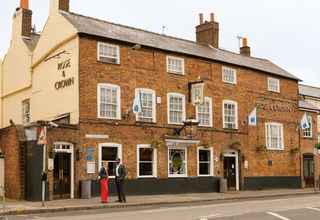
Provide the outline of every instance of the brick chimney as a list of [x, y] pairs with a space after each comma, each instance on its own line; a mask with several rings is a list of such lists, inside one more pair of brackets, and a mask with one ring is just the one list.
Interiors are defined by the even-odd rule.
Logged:
[[15, 33], [17, 34], [21, 34], [21, 36], [28, 38], [32, 37], [31, 36], [32, 28], [32, 12], [29, 8], [29, 0], [20, 0], [20, 7], [16, 9], [16, 14], [15, 12], [14, 20], [15, 28], [17, 29]]
[[219, 48], [219, 23], [215, 21], [214, 14], [215, 13], [211, 13], [210, 16], [210, 21], [204, 21], [204, 17], [202, 13], [200, 14], [199, 15], [199, 19], [200, 23], [197, 27], [196, 25], [196, 42], [200, 44], [207, 45], [205, 46], [211, 45], [212, 47]]
[[64, 11], [69, 12], [70, 2], [70, 0], [51, 0], [50, 11], [50, 13], [58, 13], [60, 9], [61, 10]]
[[251, 55], [251, 49], [248, 45], [248, 41], [247, 38], [242, 38], [242, 47], [240, 47], [240, 54], [246, 56], [250, 57]]

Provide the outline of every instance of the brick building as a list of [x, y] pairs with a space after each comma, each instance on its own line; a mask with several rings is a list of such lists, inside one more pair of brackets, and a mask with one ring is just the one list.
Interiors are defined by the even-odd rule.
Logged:
[[[31, 29], [32, 12], [23, 0], [14, 17], [12, 45], [2, 63], [1, 81], [4, 86], [1, 90], [1, 124], [4, 129], [0, 135], [3, 139], [19, 124], [24, 125], [25, 138], [16, 145], [25, 159], [19, 162], [26, 171], [21, 184], [25, 183], [22, 198], [39, 198], [34, 195], [27, 196], [31, 191], [38, 195], [37, 187], [40, 183], [36, 177], [40, 175], [43, 165], [48, 172], [48, 198], [74, 197], [79, 196], [80, 182], [89, 179], [93, 180], [92, 193], [97, 194], [97, 174], [102, 161], [107, 161], [111, 179], [114, 174], [115, 161], [118, 156], [128, 168], [127, 192], [131, 194], [152, 194], [219, 191], [219, 177], [227, 178], [229, 190], [312, 187], [319, 178], [319, 159], [314, 150], [316, 139], [316, 126], [303, 130], [299, 129], [301, 118], [307, 113], [310, 124], [315, 124], [319, 109], [300, 99], [298, 85], [299, 79], [266, 59], [252, 57], [250, 48], [245, 38], [239, 54], [219, 49], [219, 24], [212, 13], [209, 21], [205, 21], [202, 13], [196, 29], [196, 42], [185, 40], [75, 14], [69, 11], [69, 0], [51, 0], [50, 15], [42, 33], [34, 33]], [[190, 86], [201, 83], [204, 87], [204, 101], [194, 106], [190, 100]], [[43, 147], [36, 144], [42, 126], [48, 126], [45, 163], [41, 162]], [[13, 65], [18, 53], [28, 61], [22, 66]], [[141, 100], [141, 112], [133, 113], [133, 103], [135, 99]], [[256, 112], [257, 120], [249, 123], [248, 116]], [[9, 145], [2, 141], [1, 149], [5, 151]], [[16, 75], [23, 73], [23, 77]]]

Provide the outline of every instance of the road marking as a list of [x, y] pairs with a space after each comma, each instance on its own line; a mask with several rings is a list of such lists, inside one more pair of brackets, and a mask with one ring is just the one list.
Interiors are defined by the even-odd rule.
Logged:
[[202, 206], [190, 206], [176, 207], [162, 208], [158, 209], [144, 210], [138, 212], [143, 213], [149, 213], [164, 212], [180, 210], [184, 210], [197, 209], [201, 209], [210, 208], [214, 206], [212, 205], [204, 205]]
[[207, 219], [212, 218], [220, 216], [219, 214], [211, 214], [213, 215], [209, 215], [200, 217], [200, 220], [209, 220]]
[[283, 220], [291, 220], [287, 218], [276, 213], [272, 212], [265, 212], [268, 214]]
[[319, 211], [320, 213], [320, 208], [308, 207], [306, 208], [308, 209], [316, 211]]

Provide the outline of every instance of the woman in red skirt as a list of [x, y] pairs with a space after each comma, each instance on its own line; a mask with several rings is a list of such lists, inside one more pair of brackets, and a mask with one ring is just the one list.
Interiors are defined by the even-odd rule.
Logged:
[[100, 186], [101, 198], [101, 202], [104, 203], [108, 203], [109, 192], [108, 185], [108, 179], [107, 164], [102, 163], [102, 166], [99, 172]]

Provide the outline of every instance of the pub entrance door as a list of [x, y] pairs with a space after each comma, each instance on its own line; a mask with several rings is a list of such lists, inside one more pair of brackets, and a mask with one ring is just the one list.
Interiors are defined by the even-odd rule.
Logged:
[[71, 155], [67, 153], [58, 153], [55, 155], [54, 162], [54, 199], [65, 199], [70, 198], [71, 186]]
[[303, 158], [303, 162], [304, 178], [305, 186], [308, 187], [314, 187], [314, 159], [313, 155], [304, 155]]
[[54, 151], [55, 157], [54, 155], [53, 186], [53, 199], [63, 199], [74, 198], [74, 162], [73, 145], [69, 143], [62, 142], [54, 143]]
[[227, 184], [228, 190], [238, 191], [239, 189], [239, 175], [238, 156], [238, 152], [231, 150], [229, 151], [224, 153], [224, 178], [227, 180]]

